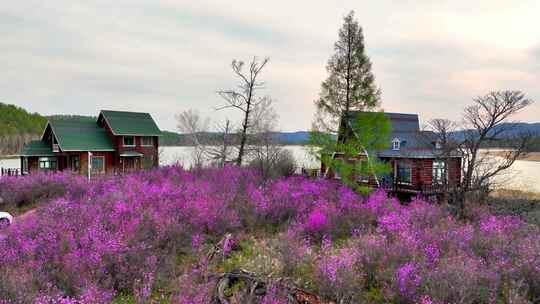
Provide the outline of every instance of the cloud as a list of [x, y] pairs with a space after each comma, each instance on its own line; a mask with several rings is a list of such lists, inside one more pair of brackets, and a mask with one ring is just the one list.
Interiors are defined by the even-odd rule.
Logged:
[[[214, 91], [237, 85], [229, 66], [233, 58], [248, 60], [254, 56], [269, 56], [272, 60], [263, 75], [267, 85], [262, 94], [270, 94], [276, 101], [276, 109], [280, 116], [280, 125], [283, 130], [309, 129], [314, 110], [312, 101], [318, 97], [321, 82], [326, 76], [325, 65], [331, 54], [343, 16], [352, 8], [365, 31], [368, 54], [372, 60], [377, 83], [383, 89], [383, 107], [390, 111], [417, 112], [425, 119], [440, 117], [458, 119], [462, 108], [474, 97], [492, 89], [514, 88], [524, 90], [532, 99], [540, 100], [539, 76], [540, 64], [540, 29], [534, 26], [534, 13], [539, 4], [534, 1], [525, 1], [518, 4], [502, 1], [417, 1], [347, 1], [337, 2], [290, 1], [254, 2], [245, 0], [229, 1], [118, 0], [113, 2], [101, 0], [91, 1], [58, 0], [53, 3], [35, 0], [23, 0], [0, 6], [0, 67], [2, 74], [0, 81], [0, 101], [12, 103], [46, 114], [61, 113], [94, 114], [101, 108], [151, 111], [163, 129], [175, 129], [174, 114], [192, 107], [216, 120], [239, 117], [232, 111], [213, 111], [222, 102]], [[537, 104], [520, 119], [536, 120], [540, 106]]]

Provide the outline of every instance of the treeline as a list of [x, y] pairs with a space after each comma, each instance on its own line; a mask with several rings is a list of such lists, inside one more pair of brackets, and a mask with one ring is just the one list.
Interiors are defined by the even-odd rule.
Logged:
[[[305, 131], [301, 131], [297, 132], [270, 132], [270, 134], [274, 140], [275, 143], [281, 145], [306, 145], [309, 141], [309, 132]], [[162, 131], [163, 135], [160, 139], [160, 146], [190, 146], [194, 145], [193, 140], [193, 136], [190, 134], [185, 134], [168, 131]], [[215, 144], [221, 140], [223, 136], [223, 133], [215, 132], [202, 132], [197, 135], [198, 140], [200, 140], [200, 144], [207, 145]], [[233, 144], [238, 144], [241, 135], [234, 133], [229, 135], [230, 143]]]
[[[481, 148], [500, 149], [505, 149], [505, 148], [509, 149], [513, 147], [513, 143], [512, 139], [502, 139], [500, 140], [487, 142], [481, 146], [483, 147]], [[540, 152], [540, 137], [539, 135], [535, 135], [530, 139], [530, 143], [528, 147], [528, 151], [531, 152]]]
[[59, 120], [68, 121], [72, 120], [81, 121], [88, 121], [93, 122], [97, 121], [97, 117], [93, 116], [73, 115], [65, 115], [61, 114], [63, 115], [53, 115], [47, 116], [45, 117], [49, 120]]
[[24, 109], [16, 106], [0, 103], [0, 155], [8, 155], [18, 153], [25, 143], [40, 136], [48, 119], [37, 113], [30, 113]]

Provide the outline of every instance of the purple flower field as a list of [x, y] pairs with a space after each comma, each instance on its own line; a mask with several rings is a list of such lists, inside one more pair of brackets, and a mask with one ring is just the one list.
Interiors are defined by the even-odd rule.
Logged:
[[[363, 198], [334, 181], [295, 177], [266, 181], [253, 170], [235, 167], [186, 171], [178, 167], [166, 167], [119, 177], [106, 177], [89, 182], [81, 177], [69, 175], [39, 175], [22, 178], [7, 178], [0, 180], [0, 194], [5, 204], [23, 205], [32, 202], [37, 211], [16, 220], [0, 240], [0, 303], [211, 303], [215, 284], [209, 274], [240, 268], [259, 273], [265, 277], [283, 278], [329, 301], [340, 303], [528, 303], [540, 300], [540, 228], [513, 217], [492, 216], [486, 209], [477, 208], [468, 221], [455, 219], [441, 207], [418, 199], [405, 206], [380, 191]], [[289, 303], [278, 285], [266, 287], [266, 294], [257, 296], [256, 303]], [[206, 252], [222, 240], [221, 257], [209, 261]], [[234, 299], [234, 288], [227, 292]]]

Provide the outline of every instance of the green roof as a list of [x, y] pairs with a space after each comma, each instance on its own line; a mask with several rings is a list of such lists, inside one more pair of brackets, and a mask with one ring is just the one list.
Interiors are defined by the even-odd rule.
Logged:
[[49, 121], [49, 125], [51, 126], [53, 132], [56, 136], [59, 146], [62, 151], [114, 151], [114, 147], [110, 138], [105, 129], [99, 127], [97, 123], [95, 122], [82, 119], [74, 119], [70, 120]]
[[39, 140], [33, 140], [35, 141], [31, 141], [24, 146], [20, 156], [54, 156], [51, 145], [50, 145], [43, 141]]
[[163, 135], [153, 119], [150, 114], [146, 113], [130, 112], [114, 111], [102, 110], [99, 117], [103, 117], [112, 130], [115, 135], [127, 135], [150, 136], [160, 136]]

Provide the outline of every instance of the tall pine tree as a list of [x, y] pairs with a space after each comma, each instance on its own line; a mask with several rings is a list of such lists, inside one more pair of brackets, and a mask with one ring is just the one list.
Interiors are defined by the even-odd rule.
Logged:
[[[370, 190], [358, 184], [357, 180], [359, 176], [371, 176], [379, 183], [378, 175], [388, 173], [388, 166], [380, 162], [375, 155], [377, 150], [384, 149], [389, 143], [389, 138], [391, 130], [390, 122], [382, 112], [362, 117], [353, 117], [352, 112], [374, 110], [380, 102], [380, 90], [375, 83], [375, 78], [371, 70], [372, 65], [365, 52], [363, 32], [354, 16], [353, 10], [344, 19], [344, 23], [339, 32], [339, 39], [334, 45], [335, 52], [329, 60], [326, 67], [329, 77], [322, 83], [319, 99], [315, 101], [317, 112], [310, 138], [310, 142], [312, 154], [323, 162], [327, 168], [340, 176], [342, 181], [349, 186], [362, 192]], [[335, 137], [336, 133], [346, 134], [345, 128], [349, 129], [353, 136], [341, 136]], [[355, 159], [359, 161], [348, 161]]]
[[338, 129], [340, 118], [349, 119], [351, 111], [371, 110], [379, 104], [381, 92], [375, 83], [375, 78], [371, 70], [371, 61], [365, 53], [364, 37], [362, 29], [354, 17], [354, 11], [351, 11], [344, 19], [344, 23], [339, 32], [339, 39], [334, 45], [335, 52], [329, 60], [326, 67], [329, 76], [321, 85], [320, 98], [315, 103], [317, 110], [316, 118], [314, 122], [314, 129], [318, 131], [336, 133]]

